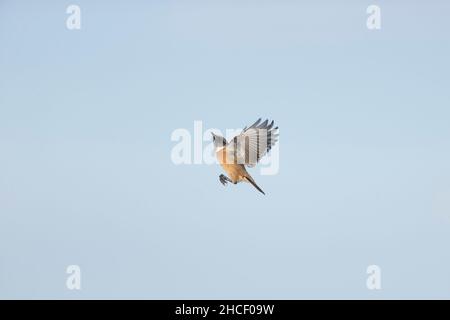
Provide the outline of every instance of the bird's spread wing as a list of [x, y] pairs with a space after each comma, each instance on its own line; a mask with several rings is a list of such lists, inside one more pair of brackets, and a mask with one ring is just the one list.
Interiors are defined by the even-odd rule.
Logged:
[[227, 151], [229, 158], [234, 159], [237, 163], [244, 164], [249, 167], [254, 167], [266, 153], [269, 152], [272, 147], [278, 140], [278, 127], [273, 128], [274, 124], [274, 120], [269, 124], [268, 119], [261, 123], [261, 119], [258, 119], [255, 123], [248, 127], [245, 127], [241, 133], [228, 143], [227, 147]]

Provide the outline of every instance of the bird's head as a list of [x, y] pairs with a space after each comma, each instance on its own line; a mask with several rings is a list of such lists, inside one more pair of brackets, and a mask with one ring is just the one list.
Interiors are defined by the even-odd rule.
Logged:
[[225, 138], [219, 135], [217, 135], [211, 132], [214, 145], [216, 149], [223, 147], [227, 144], [227, 142]]

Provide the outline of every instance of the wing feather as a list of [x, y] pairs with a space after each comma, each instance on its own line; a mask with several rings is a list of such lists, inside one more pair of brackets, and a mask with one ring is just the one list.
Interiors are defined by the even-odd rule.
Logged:
[[274, 124], [274, 121], [270, 122], [267, 118], [263, 123], [261, 118], [248, 127], [246, 126], [240, 134], [232, 139], [227, 146], [227, 150], [228, 156], [236, 162], [251, 167], [256, 165], [264, 155], [268, 153], [278, 140], [278, 127], [273, 128]]

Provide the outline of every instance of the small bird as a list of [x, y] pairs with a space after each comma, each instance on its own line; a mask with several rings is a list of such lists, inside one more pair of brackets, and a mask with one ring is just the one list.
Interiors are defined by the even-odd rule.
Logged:
[[216, 156], [220, 164], [228, 175], [221, 174], [219, 177], [220, 182], [225, 186], [229, 182], [236, 184], [243, 181], [249, 182], [259, 191], [264, 194], [264, 192], [256, 183], [247, 171], [245, 167], [254, 167], [260, 160], [272, 147], [278, 140], [278, 127], [273, 128], [274, 120], [269, 125], [269, 119], [262, 122], [260, 117], [253, 125], [243, 128], [243, 131], [229, 142], [223, 137], [212, 133]]

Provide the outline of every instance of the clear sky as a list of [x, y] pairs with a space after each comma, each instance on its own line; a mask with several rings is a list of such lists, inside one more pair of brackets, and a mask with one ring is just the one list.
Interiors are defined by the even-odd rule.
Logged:
[[[450, 298], [450, 41], [450, 1], [247, 1], [22, 1], [0, 0], [0, 298], [268, 298], [292, 299], [305, 298]], [[274, 176], [260, 176], [258, 168], [249, 170], [267, 195], [263, 196], [247, 184], [221, 186], [218, 165], [174, 165], [171, 160], [171, 133], [178, 128], [193, 130], [194, 120], [201, 120], [206, 128], [242, 128], [260, 117], [273, 118], [280, 128], [280, 172]], [[382, 290], [371, 291], [366, 288], [366, 267], [375, 264], [382, 269]], [[82, 276], [82, 290], [66, 289], [67, 265], [80, 265]], [[73, 3], [81, 7], [81, 30], [66, 29], [66, 8]], [[381, 30], [366, 29], [367, 7], [372, 4], [381, 6]]]

